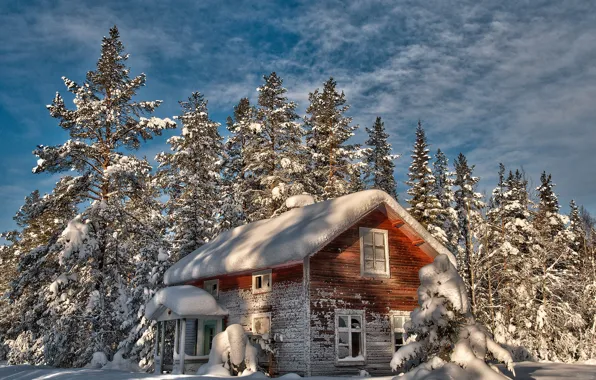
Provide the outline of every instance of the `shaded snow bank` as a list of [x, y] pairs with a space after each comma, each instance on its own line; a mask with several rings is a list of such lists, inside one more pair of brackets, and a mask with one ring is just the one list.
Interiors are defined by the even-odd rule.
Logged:
[[[0, 379], [21, 380], [46, 379], [59, 380], [130, 380], [134, 379], [153, 380], [169, 380], [173, 379], [206, 380], [207, 377], [195, 375], [158, 375], [142, 373], [130, 373], [118, 371], [90, 369], [59, 369], [48, 367], [38, 367], [25, 365], [15, 366], [3, 366], [0, 361]], [[522, 362], [516, 364], [516, 380], [555, 380], [572, 378], [576, 380], [596, 380], [596, 366], [571, 364]], [[440, 371], [436, 371], [437, 377], [431, 377], [437, 379], [452, 379], [455, 377], [438, 377], [442, 374], [449, 374], [458, 371], [449, 364]], [[373, 377], [356, 376], [351, 379], [384, 380], [390, 380], [388, 377], [379, 378]], [[315, 377], [304, 379], [321, 380], [338, 380], [338, 377]], [[289, 374], [279, 378], [284, 379], [299, 379], [299, 375]], [[248, 377], [254, 379], [266, 379], [265, 375], [257, 373]], [[510, 375], [500, 364], [500, 367], [506, 375]], [[403, 376], [397, 378], [403, 380]]]

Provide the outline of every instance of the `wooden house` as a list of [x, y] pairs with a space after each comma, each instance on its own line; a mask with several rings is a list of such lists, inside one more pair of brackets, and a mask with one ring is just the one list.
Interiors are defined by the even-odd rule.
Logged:
[[[168, 288], [163, 289], [159, 300], [153, 301], [151, 318], [159, 320], [177, 320], [175, 371], [190, 373], [189, 363], [205, 362], [210, 349], [210, 339], [228, 324], [240, 323], [248, 334], [276, 336], [275, 374], [294, 373], [307, 376], [332, 375], [353, 375], [364, 369], [373, 375], [390, 374], [389, 363], [393, 354], [404, 342], [405, 336], [403, 326], [411, 311], [417, 306], [418, 270], [439, 254], [446, 254], [454, 261], [452, 254], [436, 240], [388, 194], [378, 190], [367, 190], [319, 203], [291, 202], [287, 204], [303, 204], [274, 218], [251, 223], [225, 232], [178, 262], [166, 272], [164, 281]], [[176, 288], [185, 289], [185, 302], [167, 302], [168, 296], [162, 293]], [[163, 339], [162, 346], [155, 349], [157, 360], [163, 359]], [[215, 301], [204, 302], [207, 292]], [[193, 301], [192, 291], [197, 294], [197, 302]]]

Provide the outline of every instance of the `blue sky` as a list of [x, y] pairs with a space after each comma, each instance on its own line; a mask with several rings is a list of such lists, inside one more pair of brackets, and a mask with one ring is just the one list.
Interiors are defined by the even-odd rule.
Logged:
[[[147, 85], [140, 94], [143, 99], [161, 99], [165, 102], [156, 115], [167, 117], [178, 113], [178, 102], [194, 91], [202, 91], [208, 99], [212, 118], [223, 123], [241, 97], [254, 99], [263, 74], [275, 71], [283, 77], [291, 99], [298, 102], [303, 113], [309, 93], [333, 75], [352, 106], [350, 113], [361, 127], [355, 141], [363, 141], [364, 126], [370, 126], [377, 115], [383, 117], [396, 153], [404, 154], [397, 164], [398, 185], [402, 193], [416, 121], [422, 118], [433, 150], [441, 147], [452, 160], [461, 150], [482, 178], [481, 190], [493, 188], [499, 161], [509, 168], [523, 167], [535, 188], [542, 170], [551, 172], [563, 205], [573, 198], [596, 213], [596, 126], [596, 1], [482, 1], [468, 0], [440, 1], [235, 1], [53, 1], [4, 1], [0, 7], [0, 22], [4, 29], [0, 41], [0, 231], [13, 227], [12, 216], [33, 189], [49, 190], [58, 177], [30, 173], [36, 159], [31, 153], [37, 144], [51, 145], [67, 139], [45, 108], [57, 91], [66, 92], [60, 76], [81, 81], [97, 60], [102, 36], [116, 23], [129, 54], [132, 74], [147, 73]], [[167, 147], [163, 136], [142, 148], [139, 154], [151, 157]]]

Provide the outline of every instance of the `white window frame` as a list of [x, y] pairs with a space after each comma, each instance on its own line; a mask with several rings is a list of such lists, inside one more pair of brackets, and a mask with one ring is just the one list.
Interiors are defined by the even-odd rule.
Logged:
[[[335, 366], [345, 366], [364, 365], [366, 362], [366, 323], [364, 310], [335, 310]], [[349, 323], [347, 328], [339, 328], [339, 320], [340, 316], [346, 316], [349, 318], [353, 316], [359, 316], [361, 321], [360, 331], [361, 337], [360, 336], [361, 344], [361, 355], [363, 359], [349, 357], [340, 359], [339, 356], [339, 332], [348, 332], [349, 341], [348, 348], [351, 354], [352, 346], [352, 335], [353, 329]]]
[[390, 314], [391, 337], [391, 341], [392, 349], [394, 353], [397, 351], [395, 341], [395, 333], [398, 332], [404, 334], [404, 346], [408, 337], [406, 333], [405, 328], [397, 328], [395, 325], [394, 317], [402, 317], [403, 321], [402, 326], [404, 326], [406, 322], [410, 321], [410, 312], [404, 311], [397, 311]]
[[252, 314], [251, 317], [251, 331], [253, 335], [262, 335], [256, 333], [255, 324], [255, 320], [258, 318], [268, 318], [269, 320], [269, 331], [267, 334], [271, 334], [272, 325], [271, 314], [272, 313], [269, 312], [265, 313], [260, 313]]
[[[219, 295], [219, 289], [220, 291], [219, 284], [219, 279], [211, 279], [213, 280], [208, 280], [204, 281], [203, 288], [205, 290], [209, 293], [213, 295], [214, 298], [218, 299]], [[208, 287], [208, 286], [213, 285], [214, 283], [217, 287], [216, 292], [216, 294], [212, 294]]]
[[[386, 230], [373, 228], [359, 227], [360, 240], [360, 250], [361, 272], [361, 277], [385, 278], [390, 278], [389, 255], [388, 230]], [[385, 272], [367, 272], [365, 268], [364, 243], [364, 236], [368, 234], [373, 234], [376, 233], [382, 233], [384, 237], [385, 263]], [[373, 248], [374, 246], [374, 234], [373, 236]], [[374, 248], [373, 253], [374, 255]]]
[[[257, 272], [252, 273], [252, 292], [253, 294], [257, 294], [271, 292], [272, 286], [272, 271], [270, 268], [269, 270], [265, 270]], [[262, 287], [258, 289], [256, 287], [257, 279], [258, 277], [262, 277], [265, 275], [269, 275], [269, 286], [267, 287]]]

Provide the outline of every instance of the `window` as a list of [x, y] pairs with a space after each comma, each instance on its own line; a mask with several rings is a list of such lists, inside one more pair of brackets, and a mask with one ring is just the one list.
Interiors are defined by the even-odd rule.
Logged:
[[209, 293], [215, 298], [217, 299], [218, 298], [219, 286], [219, 282], [218, 278], [213, 280], [208, 280], [204, 282], [204, 290], [205, 290]]
[[364, 228], [360, 227], [361, 269], [361, 276], [384, 277], [389, 277], [390, 273], [389, 269], [388, 246], [388, 234], [387, 230]]
[[209, 355], [212, 348], [213, 339], [217, 333], [217, 327], [218, 321], [214, 320], [205, 320], [203, 323], [203, 350], [202, 355]]
[[363, 363], [365, 359], [364, 324], [364, 313], [361, 311], [338, 311], [336, 314], [336, 357], [338, 363], [346, 363], [359, 364]]
[[253, 293], [262, 293], [271, 291], [272, 274], [271, 270], [264, 271], [253, 273], [252, 278], [252, 285]]
[[252, 316], [252, 331], [254, 335], [261, 335], [270, 333], [271, 323], [271, 313], [263, 313], [261, 314], [256, 314]]
[[391, 317], [392, 340], [393, 350], [395, 352], [406, 343], [407, 338], [407, 334], [404, 326], [406, 322], [410, 321], [409, 314], [405, 314], [393, 315]]
[[186, 355], [195, 356], [197, 355], [197, 337], [198, 319], [186, 319], [184, 350]]

